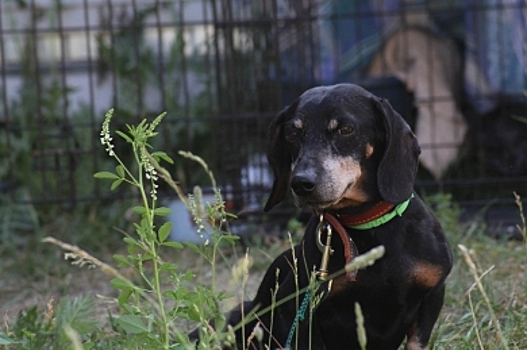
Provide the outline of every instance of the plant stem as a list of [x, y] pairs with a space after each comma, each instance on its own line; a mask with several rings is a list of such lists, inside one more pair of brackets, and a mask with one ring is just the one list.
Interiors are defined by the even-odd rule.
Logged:
[[515, 198], [515, 202], [519, 210], [520, 217], [521, 221], [521, 225], [518, 225], [518, 228], [522, 236], [525, 245], [527, 246], [527, 225], [525, 216], [523, 210], [523, 206], [520, 195], [519, 196], [516, 192], [512, 192]]
[[162, 319], [162, 323], [164, 339], [164, 348], [169, 349], [169, 322], [168, 322], [161, 289], [160, 274], [158, 262], [158, 250], [156, 244], [154, 225], [154, 219], [155, 199], [152, 198], [152, 203], [150, 207], [148, 197], [145, 191], [143, 179], [143, 166], [138, 156], [138, 155], [141, 150], [136, 149], [135, 156], [138, 166], [139, 164], [138, 174], [139, 186], [142, 199], [145, 209], [145, 214], [149, 227], [151, 230], [147, 243], [147, 247], [152, 255], [153, 275], [154, 281], [154, 292], [155, 292], [159, 307], [159, 312]]

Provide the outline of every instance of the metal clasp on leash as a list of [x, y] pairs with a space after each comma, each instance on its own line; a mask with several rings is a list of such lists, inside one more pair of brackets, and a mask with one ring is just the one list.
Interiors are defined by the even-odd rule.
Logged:
[[[320, 214], [319, 223], [316, 230], [317, 232], [316, 242], [317, 246], [322, 253], [322, 256], [320, 266], [314, 273], [314, 274], [318, 281], [311, 279], [309, 287], [305, 293], [303, 300], [298, 310], [288, 335], [284, 349], [288, 350], [292, 348], [291, 345], [299, 322], [304, 320], [306, 316], [306, 312], [312, 312], [324, 298], [328, 296], [331, 290], [332, 284], [332, 280], [326, 283], [329, 271], [328, 268], [330, 255], [334, 252], [331, 248], [332, 228], [330, 224], [325, 222], [323, 214]], [[326, 244], [323, 243], [323, 235], [326, 234]], [[310, 278], [314, 278], [312, 274]]]
[[[316, 275], [319, 280], [324, 281], [327, 279], [329, 271], [328, 270], [329, 261], [330, 257], [333, 253], [333, 249], [331, 247], [332, 229], [330, 224], [324, 221], [324, 217], [322, 213], [320, 215], [319, 223], [317, 227], [317, 238], [316, 242], [319, 249], [322, 253], [322, 256], [319, 269], [316, 271]], [[324, 245], [323, 241], [323, 237], [324, 233], [326, 236], [326, 240]]]

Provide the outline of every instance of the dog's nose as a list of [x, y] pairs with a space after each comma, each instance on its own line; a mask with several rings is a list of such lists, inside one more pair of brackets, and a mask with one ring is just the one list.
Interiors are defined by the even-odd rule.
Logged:
[[315, 179], [314, 175], [302, 174], [293, 176], [291, 180], [291, 188], [297, 196], [304, 196], [308, 195], [314, 191], [316, 187]]

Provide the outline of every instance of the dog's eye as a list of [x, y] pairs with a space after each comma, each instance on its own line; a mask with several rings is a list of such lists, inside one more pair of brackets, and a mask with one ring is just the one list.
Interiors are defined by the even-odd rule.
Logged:
[[354, 130], [354, 128], [350, 126], [342, 126], [337, 130], [338, 134], [343, 136], [347, 136], [352, 134]]
[[285, 136], [288, 142], [293, 142], [299, 137], [300, 133], [298, 130], [292, 130], [288, 132], [287, 132]]

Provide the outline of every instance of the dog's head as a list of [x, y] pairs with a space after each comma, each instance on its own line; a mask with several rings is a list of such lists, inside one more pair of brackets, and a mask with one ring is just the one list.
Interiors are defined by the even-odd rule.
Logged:
[[272, 121], [269, 130], [268, 159], [275, 177], [271, 194], [263, 210], [267, 211], [284, 199], [290, 187], [298, 206], [306, 205], [315, 209], [339, 209], [362, 204], [380, 197], [386, 201], [395, 204], [402, 202], [410, 196], [413, 188], [420, 150], [415, 136], [400, 115], [394, 111], [388, 102], [375, 96], [358, 86], [351, 84], [341, 84], [333, 86], [313, 88], [305, 92], [291, 105], [279, 113]]

